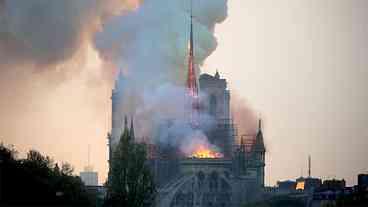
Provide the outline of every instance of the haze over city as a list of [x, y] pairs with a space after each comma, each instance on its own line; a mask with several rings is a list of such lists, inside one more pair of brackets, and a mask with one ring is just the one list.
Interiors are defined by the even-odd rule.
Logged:
[[[328, 0], [324, 1], [312, 0], [252, 0], [230, 0], [224, 10], [226, 15], [214, 27], [214, 35], [217, 39], [217, 47], [209, 47], [209, 57], [203, 56], [202, 72], [213, 74], [218, 70], [221, 76], [227, 79], [237, 111], [251, 117], [261, 117], [264, 121], [263, 130], [267, 152], [266, 165], [266, 185], [274, 185], [279, 180], [294, 178], [307, 174], [307, 156], [312, 155], [312, 176], [327, 178], [345, 178], [350, 185], [356, 183], [356, 175], [367, 170], [368, 122], [367, 97], [368, 33], [368, 2], [363, 0]], [[42, 3], [31, 6], [23, 1], [0, 1], [0, 132], [0, 140], [7, 144], [14, 144], [22, 157], [28, 149], [37, 149], [51, 156], [56, 160], [70, 162], [79, 173], [87, 163], [88, 145], [91, 145], [91, 163], [99, 173], [101, 183], [105, 181], [108, 169], [107, 134], [111, 129], [111, 93], [120, 63], [115, 61], [114, 53], [99, 45], [95, 35], [101, 34], [103, 19], [117, 14], [122, 15], [122, 28], [132, 22], [123, 16], [133, 14], [145, 2], [129, 0], [86, 3], [82, 1], [50, 3]], [[149, 23], [160, 28], [169, 25], [169, 19], [158, 18]], [[255, 122], [249, 123], [238, 116], [239, 124], [254, 128]], [[201, 0], [194, 3], [200, 9]], [[215, 0], [220, 5], [227, 1]], [[197, 40], [201, 41], [202, 36], [196, 36]], [[57, 18], [69, 17], [62, 21]], [[43, 14], [37, 12], [42, 7]], [[162, 45], [170, 44], [162, 41]], [[184, 33], [189, 28], [183, 28]]]

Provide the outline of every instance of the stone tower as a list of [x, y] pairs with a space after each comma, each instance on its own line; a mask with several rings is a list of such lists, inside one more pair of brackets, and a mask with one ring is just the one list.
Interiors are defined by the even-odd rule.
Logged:
[[210, 119], [205, 121], [205, 122], [213, 124], [210, 126], [204, 127], [204, 130], [211, 143], [217, 146], [222, 149], [224, 156], [230, 158], [232, 153], [234, 144], [234, 129], [231, 121], [230, 112], [230, 93], [227, 88], [227, 84], [226, 79], [222, 79], [217, 71], [214, 76], [207, 74], [202, 74], [199, 79], [199, 83], [201, 94], [201, 111], [202, 117]]
[[265, 153], [266, 151], [263, 138], [262, 127], [262, 122], [260, 118], [259, 122], [258, 131], [256, 137], [255, 143], [253, 147], [254, 154], [255, 160], [255, 166], [257, 170], [257, 183], [264, 187], [265, 169]]
[[230, 93], [227, 88], [227, 84], [226, 79], [221, 79], [218, 70], [214, 76], [207, 74], [202, 74], [199, 79], [200, 88], [201, 94], [204, 98], [203, 102], [204, 106], [204, 112], [209, 114], [218, 120], [230, 121]]

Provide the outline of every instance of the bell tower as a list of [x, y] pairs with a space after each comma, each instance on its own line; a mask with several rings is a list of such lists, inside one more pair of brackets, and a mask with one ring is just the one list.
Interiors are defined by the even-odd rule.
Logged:
[[266, 149], [264, 143], [263, 135], [262, 130], [262, 121], [263, 120], [259, 119], [258, 127], [258, 131], [256, 135], [256, 138], [255, 143], [253, 147], [257, 170], [257, 179], [259, 184], [263, 187], [264, 187], [265, 170], [265, 155]]

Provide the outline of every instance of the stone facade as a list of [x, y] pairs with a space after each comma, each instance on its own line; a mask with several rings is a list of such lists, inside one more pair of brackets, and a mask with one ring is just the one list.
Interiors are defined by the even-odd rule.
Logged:
[[202, 74], [199, 79], [199, 84], [202, 98], [201, 103], [201, 113], [207, 114], [214, 119], [215, 126], [211, 127], [208, 129], [204, 129], [208, 138], [210, 142], [221, 148], [223, 153], [225, 157], [230, 158], [232, 153], [236, 134], [235, 135], [234, 126], [230, 117], [230, 93], [227, 89], [227, 84], [226, 79], [221, 78], [217, 71], [214, 77], [208, 74]]
[[[257, 134], [247, 140], [242, 139], [240, 143], [236, 143], [237, 134], [235, 125], [232, 120], [230, 114], [230, 93], [227, 87], [226, 79], [222, 79], [217, 71], [214, 76], [207, 74], [202, 74], [199, 79], [201, 101], [201, 105], [200, 109], [202, 114], [207, 114], [214, 119], [214, 123], [212, 127], [203, 129], [210, 142], [220, 148], [223, 153], [223, 158], [202, 159], [198, 158], [188, 158], [181, 155], [178, 149], [172, 146], [157, 146], [153, 144], [147, 145], [149, 150], [150, 157], [149, 161], [158, 189], [157, 206], [168, 207], [192, 207], [199, 206], [207, 207], [239, 206], [243, 203], [257, 199], [261, 195], [264, 185], [265, 149], [261, 127], [261, 122], [259, 122], [259, 128]], [[113, 149], [114, 143], [117, 143], [117, 136], [121, 133], [122, 119], [123, 116], [116, 106], [122, 97], [113, 92], [112, 99], [112, 133], [109, 140], [110, 148], [110, 154]], [[123, 82], [114, 86], [118, 89]]]

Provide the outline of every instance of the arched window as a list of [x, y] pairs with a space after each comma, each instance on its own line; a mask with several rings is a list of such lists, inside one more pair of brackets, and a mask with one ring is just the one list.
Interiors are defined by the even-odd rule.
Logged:
[[205, 174], [201, 171], [200, 170], [197, 174], [198, 180], [203, 181], [205, 178]]
[[209, 188], [210, 192], [217, 191], [218, 187], [218, 180], [219, 176], [217, 172], [215, 171], [214, 171], [210, 174], [209, 181]]
[[203, 184], [205, 180], [205, 174], [201, 171], [197, 173], [198, 184], [197, 182], [198, 186], [198, 188], [202, 188], [203, 186]]

